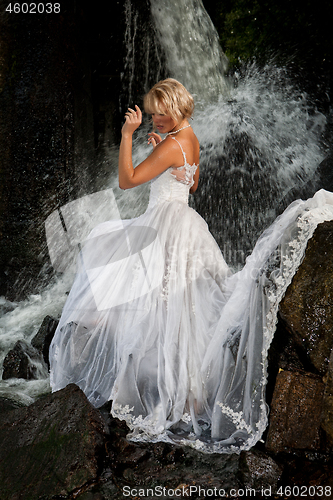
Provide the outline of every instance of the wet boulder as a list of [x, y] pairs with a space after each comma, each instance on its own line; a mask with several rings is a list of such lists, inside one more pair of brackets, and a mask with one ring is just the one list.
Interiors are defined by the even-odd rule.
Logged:
[[331, 446], [333, 446], [333, 350], [330, 359], [329, 368], [325, 380], [326, 381], [324, 394], [323, 405], [323, 418], [322, 427], [325, 431], [328, 437], [328, 440]]
[[34, 379], [38, 379], [47, 377], [48, 371], [47, 366], [41, 354], [30, 344], [22, 340], [18, 340], [15, 345], [14, 348], [9, 351], [6, 356], [3, 363], [3, 372], [2, 379], [5, 380], [11, 378], [21, 378], [29, 380]]
[[9, 313], [15, 309], [14, 304], [2, 297], [0, 299], [0, 317], [1, 317], [6, 314]]
[[18, 402], [8, 398], [4, 397], [0, 397], [0, 414], [9, 411], [23, 407], [21, 406], [23, 405]]
[[284, 298], [280, 304], [280, 315], [287, 329], [292, 335], [295, 341], [305, 352], [314, 369], [323, 375], [327, 372], [329, 360], [333, 344], [333, 220], [318, 225], [313, 237], [309, 240], [304, 259], [287, 290]]
[[[162, 442], [154, 443], [136, 443], [127, 441], [125, 437], [129, 430], [124, 422], [109, 417], [108, 423], [110, 432], [107, 448], [109, 460], [109, 466], [112, 473], [111, 477], [104, 474], [104, 480], [90, 490], [92, 494], [97, 492], [101, 494], [103, 499], [110, 499], [119, 500], [125, 496], [138, 497], [148, 496], [147, 489], [152, 492], [148, 497], [162, 496], [168, 497], [218, 498], [229, 495], [230, 491], [239, 493], [238, 498], [246, 496], [257, 496], [264, 491], [276, 492], [283, 472], [283, 466], [279, 465], [274, 459], [262, 451], [255, 449], [244, 451], [240, 454], [206, 454], [190, 448]], [[114, 488], [115, 482], [119, 488], [117, 492]]]
[[72, 384], [62, 390], [44, 397], [28, 407], [10, 411], [0, 415], [0, 499], [5, 500], [35, 500], [39, 498], [46, 500], [53, 498], [73, 498], [72, 494], [82, 492], [98, 479], [105, 454], [105, 424], [99, 412], [93, 408], [81, 390], [76, 385]]
[[266, 444], [266, 448], [272, 453], [289, 452], [292, 450], [305, 450], [320, 451], [322, 447], [321, 434], [322, 414], [324, 390], [324, 384], [319, 376], [309, 373], [291, 372], [283, 371], [278, 374], [271, 404], [270, 421], [269, 429]]
[[254, 490], [258, 493], [260, 493], [264, 490], [268, 490], [272, 492], [276, 492], [280, 480], [283, 472], [283, 467], [276, 462], [272, 457], [256, 449], [249, 450], [251, 451], [242, 452], [240, 456], [240, 466], [239, 475], [242, 481], [243, 486], [248, 490]]
[[322, 451], [333, 446], [333, 358], [332, 352], [333, 342], [333, 220], [319, 224], [307, 246], [305, 256], [286, 293], [279, 307], [280, 322], [271, 347], [269, 371], [273, 374], [282, 371], [277, 376], [273, 392], [270, 417], [270, 424], [267, 440], [267, 449], [277, 454], [282, 451], [303, 450]]
[[46, 364], [49, 366], [49, 348], [55, 332], [59, 321], [51, 316], [46, 316], [43, 321], [37, 333], [33, 338], [30, 344], [41, 353]]

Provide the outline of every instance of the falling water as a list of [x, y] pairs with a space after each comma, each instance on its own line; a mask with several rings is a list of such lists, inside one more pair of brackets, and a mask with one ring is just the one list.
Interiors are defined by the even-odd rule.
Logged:
[[227, 83], [224, 75], [227, 69], [228, 61], [221, 48], [218, 35], [209, 16], [204, 8], [201, 0], [171, 0], [167, 2], [160, 0], [153, 0], [151, 4], [151, 10], [161, 45], [166, 53], [167, 68], [172, 76], [183, 83], [196, 98], [196, 103], [205, 105], [209, 102], [216, 102], [219, 96], [227, 94]]
[[148, 0], [146, 7], [141, 4], [139, 10], [136, 3], [129, 0], [125, 0], [124, 5], [124, 10], [126, 22], [126, 26], [124, 36], [124, 44], [125, 50], [124, 65], [121, 75], [121, 82], [120, 105], [124, 113], [128, 106], [133, 106], [133, 100], [147, 92], [155, 82], [165, 77], [165, 55], [160, 46], [158, 39], [158, 34], [156, 29], [156, 25], [150, 15], [150, 6]]
[[[323, 157], [320, 145], [320, 137], [325, 126], [325, 117], [312, 109], [305, 94], [294, 86], [285, 70], [271, 64], [260, 70], [253, 63], [231, 77], [226, 78], [227, 61], [219, 45], [218, 36], [200, 0], [155, 0], [151, 2], [152, 32], [145, 28], [145, 43], [139, 42], [143, 52], [138, 60], [138, 48], [133, 45], [139, 31], [137, 14], [130, 1], [124, 2], [127, 19], [127, 30], [125, 34], [125, 45], [127, 53], [123, 77], [126, 87], [128, 101], [133, 99], [135, 85], [142, 74], [143, 83], [141, 88], [147, 90], [153, 75], [158, 79], [167, 75], [179, 79], [194, 95], [197, 106], [193, 122], [193, 127], [201, 143], [201, 177], [200, 186], [195, 196], [191, 196], [191, 203], [207, 221], [228, 262], [235, 267], [241, 265], [260, 233], [294, 197], [312, 195], [316, 188], [316, 170]], [[0, 307], [4, 313], [0, 321], [0, 336], [1, 364], [6, 352], [20, 339], [31, 340], [46, 315], [56, 316], [60, 314], [72, 278], [69, 273], [64, 273], [40, 293], [16, 305], [1, 298]], [[117, 187], [117, 176], [114, 172], [104, 188], [113, 188], [120, 213], [124, 217], [136, 216], [145, 209], [148, 197], [147, 187], [136, 188], [122, 193]], [[43, 391], [49, 390], [48, 380], [26, 381], [14, 379], [0, 382], [0, 395], [7, 395], [28, 403]], [[144, 138], [149, 128], [147, 123], [134, 141], [134, 162], [138, 163], [149, 153]], [[153, 72], [148, 65], [152, 58], [156, 66]], [[110, 155], [114, 155], [114, 149], [110, 149]], [[163, 60], [167, 66], [162, 68]]]
[[138, 26], [138, 11], [134, 10], [134, 9], [130, 0], [125, 0], [125, 13], [127, 22], [124, 36], [124, 40], [126, 48], [126, 55], [124, 63], [124, 69], [123, 76], [125, 73], [128, 77], [127, 90], [130, 103], [133, 98], [133, 89], [135, 70], [135, 46], [137, 34]]

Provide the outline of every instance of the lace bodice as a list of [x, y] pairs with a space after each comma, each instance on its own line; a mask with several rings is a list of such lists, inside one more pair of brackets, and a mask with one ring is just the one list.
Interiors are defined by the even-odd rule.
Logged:
[[179, 145], [182, 151], [184, 161], [184, 165], [176, 169], [179, 170], [185, 170], [187, 182], [183, 183], [179, 181], [172, 175], [173, 167], [169, 168], [151, 181], [151, 187], [148, 208], [149, 209], [160, 203], [167, 201], [178, 200], [188, 204], [189, 190], [193, 182], [194, 175], [198, 166], [196, 164], [190, 165], [187, 161], [185, 153], [180, 143], [174, 138], [173, 138]]

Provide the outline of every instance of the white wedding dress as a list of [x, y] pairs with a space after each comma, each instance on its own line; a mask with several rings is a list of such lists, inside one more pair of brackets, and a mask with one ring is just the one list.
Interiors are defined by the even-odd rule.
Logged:
[[[80, 387], [94, 406], [99, 407], [112, 399], [112, 415], [126, 421], [131, 430], [130, 439], [140, 441], [163, 441], [188, 445], [208, 453], [228, 453], [250, 448], [259, 440], [267, 424], [267, 410], [265, 400], [267, 353], [275, 328], [278, 305], [304, 255], [307, 242], [320, 222], [333, 219], [333, 194], [322, 190], [309, 200], [294, 202], [261, 236], [242, 271], [232, 274], [205, 222], [188, 204], [189, 186], [177, 181], [169, 168], [152, 181], [148, 209], [140, 217], [130, 220], [105, 222], [95, 228], [84, 243], [79, 258], [78, 271], [50, 349], [51, 387], [54, 392], [73, 382]], [[184, 153], [184, 164], [189, 176], [193, 176], [196, 167], [188, 165]]]

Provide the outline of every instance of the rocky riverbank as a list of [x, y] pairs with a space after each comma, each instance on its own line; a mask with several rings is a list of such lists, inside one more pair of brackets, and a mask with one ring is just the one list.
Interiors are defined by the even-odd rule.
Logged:
[[[280, 317], [276, 334], [269, 353], [269, 380], [267, 388], [267, 401], [270, 406], [269, 426], [261, 442], [252, 450], [236, 455], [206, 455], [193, 450], [163, 443], [138, 445], [126, 441], [127, 425], [110, 417], [108, 406], [95, 410], [77, 386], [71, 385], [56, 393], [44, 396], [28, 407], [20, 407], [8, 400], [0, 400], [0, 500], [70, 499], [93, 500], [157, 498], [222, 498], [224, 493], [231, 498], [333, 498], [333, 354], [333, 221], [319, 225], [308, 245], [305, 257], [280, 306]], [[37, 377], [41, 370], [47, 370], [47, 357], [48, 347], [56, 326], [56, 319], [46, 317], [40, 330], [30, 346], [20, 341], [8, 354], [4, 363], [4, 378], [22, 377], [27, 379]]]

